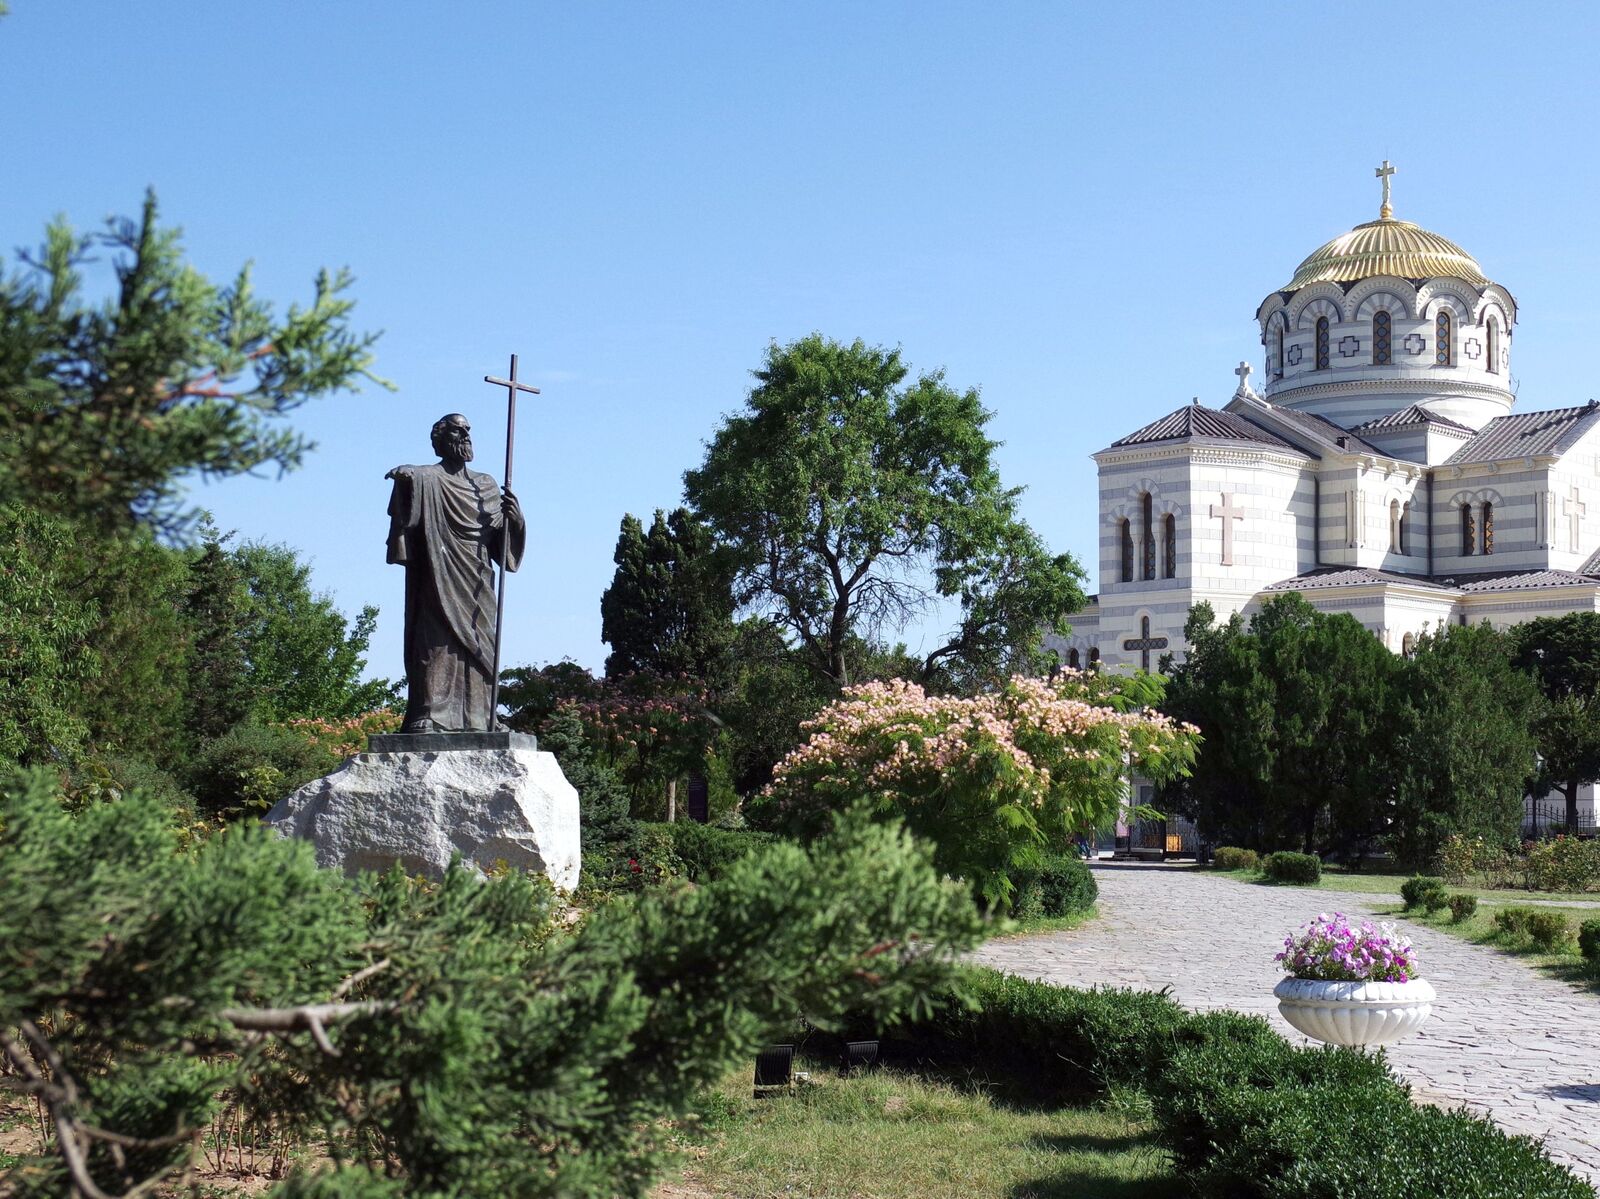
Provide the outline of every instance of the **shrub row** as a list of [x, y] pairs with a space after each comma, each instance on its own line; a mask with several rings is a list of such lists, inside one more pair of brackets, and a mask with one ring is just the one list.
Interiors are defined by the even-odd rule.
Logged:
[[1215, 849], [1213, 856], [1213, 863], [1216, 868], [1222, 870], [1253, 870], [1259, 867], [1259, 855], [1255, 850], [1231, 846], [1222, 846]]
[[1496, 1199], [1594, 1199], [1589, 1185], [1550, 1161], [1534, 1140], [1502, 1133], [1488, 1119], [1412, 1104], [1408, 1089], [1392, 1077], [1382, 1056], [1330, 1048], [1297, 1048], [1275, 1033], [1263, 1019], [1227, 1012], [1188, 1014], [1165, 993], [1066, 989], [974, 968], [964, 973], [960, 984], [972, 1007], [948, 999], [928, 1018], [899, 1032], [893, 1051], [944, 1066], [994, 1072], [990, 1082], [1022, 1084], [1035, 1096], [1077, 1100], [1118, 1087], [1137, 1087], [1150, 1098], [1160, 1140], [1198, 1194], [1238, 1199]]
[[1321, 880], [1323, 862], [1315, 855], [1283, 851], [1268, 854], [1262, 861], [1262, 869], [1269, 879], [1279, 882], [1305, 884], [1314, 884]]
[[1098, 898], [1098, 887], [1092, 873], [1081, 859], [1067, 854], [1046, 855], [1036, 867], [1014, 868], [1008, 874], [1014, 888], [1012, 912], [1018, 918], [1051, 917], [1066, 916], [1088, 911]]

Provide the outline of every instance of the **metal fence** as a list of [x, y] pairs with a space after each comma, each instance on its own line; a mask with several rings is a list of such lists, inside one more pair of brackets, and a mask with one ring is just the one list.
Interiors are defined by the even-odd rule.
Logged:
[[[1523, 839], [1538, 840], [1570, 832], [1565, 799], [1548, 800], [1526, 800], [1522, 828]], [[1580, 803], [1577, 814], [1577, 835], [1581, 837], [1593, 837], [1598, 832], [1594, 805]]]

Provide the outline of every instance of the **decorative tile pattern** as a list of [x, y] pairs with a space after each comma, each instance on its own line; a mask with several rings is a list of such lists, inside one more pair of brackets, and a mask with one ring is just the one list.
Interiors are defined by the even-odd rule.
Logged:
[[1339, 351], [1342, 357], [1347, 358], [1354, 357], [1360, 349], [1360, 340], [1353, 335], [1347, 335], [1339, 341]]
[[1404, 338], [1403, 345], [1406, 351], [1413, 356], [1421, 355], [1427, 345], [1425, 339], [1421, 334], [1413, 332]]

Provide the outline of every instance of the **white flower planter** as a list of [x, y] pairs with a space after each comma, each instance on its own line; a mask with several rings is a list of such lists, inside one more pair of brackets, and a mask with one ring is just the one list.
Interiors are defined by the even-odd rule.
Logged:
[[1290, 1025], [1312, 1039], [1343, 1046], [1372, 1046], [1388, 1044], [1417, 1030], [1428, 1017], [1437, 994], [1427, 980], [1415, 979], [1405, 983], [1328, 981], [1286, 978], [1274, 988], [1280, 1012]]

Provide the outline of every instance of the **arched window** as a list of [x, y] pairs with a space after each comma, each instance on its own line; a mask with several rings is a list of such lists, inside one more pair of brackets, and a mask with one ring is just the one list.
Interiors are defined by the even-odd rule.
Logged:
[[1285, 335], [1284, 328], [1282, 324], [1277, 327], [1276, 340], [1276, 351], [1275, 376], [1281, 378], [1285, 369]]
[[1493, 504], [1485, 501], [1482, 508], [1482, 553], [1488, 555], [1493, 553], [1494, 535], [1493, 523], [1494, 519]]
[[1392, 324], [1390, 314], [1386, 311], [1379, 311], [1373, 315], [1372, 328], [1373, 341], [1372, 352], [1372, 363], [1377, 364], [1390, 364], [1392, 360]]
[[1148, 580], [1156, 578], [1155, 559], [1155, 535], [1153, 517], [1153, 500], [1151, 494], [1147, 492], [1142, 495], [1141, 505], [1142, 523], [1141, 529], [1142, 543], [1142, 570], [1141, 577]]
[[1403, 636], [1402, 643], [1402, 655], [1409, 658], [1414, 655], [1416, 644], [1416, 636], [1412, 633], [1408, 632]]
[[1408, 528], [1411, 505], [1409, 501], [1401, 505], [1398, 531], [1399, 553], [1405, 555], [1409, 553], [1408, 546]]
[[1076, 648], [1069, 648], [1067, 664], [1070, 669], [1077, 670], [1080, 668], [1080, 651]]
[[1100, 663], [1100, 652], [1098, 647], [1091, 647], [1088, 652], [1087, 669], [1092, 670], [1096, 670]]
[[1449, 309], [1441, 308], [1436, 317], [1436, 365], [1451, 366], [1453, 362], [1453, 326], [1452, 315]]
[[1177, 542], [1176, 535], [1176, 523], [1174, 514], [1168, 513], [1163, 517], [1164, 533], [1164, 577], [1171, 579], [1176, 577]]
[[1486, 348], [1487, 370], [1491, 373], [1499, 373], [1499, 331], [1497, 318], [1491, 317], [1487, 323], [1486, 336]]
[[1402, 518], [1400, 501], [1396, 499], [1390, 502], [1390, 543], [1389, 552], [1394, 553], [1403, 553], [1402, 542]]
[[1121, 582], [1131, 582], [1134, 578], [1134, 546], [1130, 519], [1125, 518], [1120, 521], [1121, 545]]
[[1475, 523], [1470, 503], [1462, 503], [1460, 507], [1462, 547], [1462, 555], [1472, 555], [1475, 551], [1476, 534]]
[[1320, 370], [1328, 369], [1330, 365], [1330, 323], [1327, 316], [1317, 318], [1315, 326], [1315, 369]]

